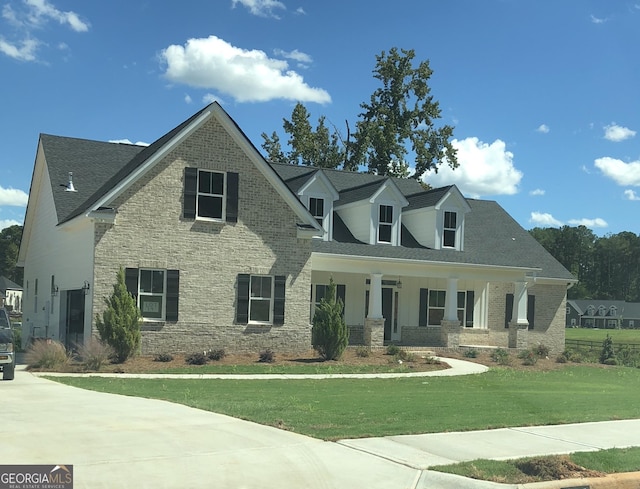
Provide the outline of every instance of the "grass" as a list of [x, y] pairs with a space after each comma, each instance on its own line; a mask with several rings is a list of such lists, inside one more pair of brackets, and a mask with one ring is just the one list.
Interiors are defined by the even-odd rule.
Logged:
[[539, 425], [640, 418], [640, 369], [622, 368], [597, 368], [585, 366], [571, 366], [562, 369], [540, 372], [495, 368], [482, 375], [441, 378], [437, 377], [384, 379], [288, 380], [213, 380], [82, 378], [57, 378], [53, 379], [69, 385], [105, 392], [167, 400], [272, 426], [282, 426], [299, 433], [327, 440], [362, 437], [472, 430], [516, 426]]
[[297, 365], [286, 364], [278, 365], [255, 362], [257, 363], [235, 365], [210, 363], [202, 366], [192, 366], [161, 368], [155, 369], [148, 373], [183, 374], [339, 374], [388, 373], [408, 373], [414, 371], [408, 364], [368, 365], [353, 365], [335, 364], [331, 362], [323, 362], [301, 363]]
[[580, 328], [566, 328], [565, 333], [566, 339], [570, 340], [593, 341], [601, 343], [606, 338], [607, 334], [610, 335], [615, 343], [640, 344], [640, 330], [630, 329], [602, 329]]
[[[527, 458], [501, 461], [483, 459], [442, 466], [429, 467], [432, 470], [459, 475], [465, 477], [511, 484], [518, 484], [534, 482], [540, 480], [525, 474], [516, 466]], [[607, 473], [615, 473], [632, 472], [640, 470], [640, 447], [620, 449], [611, 449], [592, 452], [578, 452], [563, 456], [577, 465], [590, 470]], [[557, 455], [547, 457], [535, 457], [549, 460], [558, 459]]]

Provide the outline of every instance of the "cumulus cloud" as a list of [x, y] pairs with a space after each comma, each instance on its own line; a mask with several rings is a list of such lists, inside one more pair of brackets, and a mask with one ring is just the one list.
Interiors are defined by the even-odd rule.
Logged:
[[529, 222], [536, 226], [545, 227], [559, 227], [563, 225], [562, 222], [554, 218], [551, 214], [547, 213], [535, 212], [531, 212]]
[[23, 191], [18, 189], [8, 188], [6, 189], [0, 186], [0, 206], [11, 206], [26, 207], [28, 199], [28, 194]]
[[619, 185], [626, 186], [640, 186], [640, 160], [627, 163], [621, 160], [608, 157], [603, 157], [595, 160], [594, 164], [606, 177], [611, 179]]
[[591, 219], [585, 218], [580, 219], [572, 219], [567, 222], [573, 226], [579, 226], [581, 225], [590, 228], [604, 228], [608, 227], [608, 223], [604, 219], [598, 218]]
[[531, 196], [541, 196], [545, 195], [545, 190], [541, 189], [535, 189], [529, 192], [530, 197]]
[[312, 57], [309, 55], [296, 49], [292, 51], [288, 52], [280, 49], [274, 49], [274, 55], [288, 59], [296, 61], [300, 64], [304, 65], [308, 65], [312, 63]]
[[452, 139], [452, 144], [457, 150], [457, 158], [460, 166], [455, 170], [451, 170], [448, 166], [443, 165], [438, 169], [438, 173], [431, 171], [425, 173], [424, 180], [434, 187], [456, 184], [464, 195], [474, 198], [492, 195], [511, 195], [518, 192], [518, 187], [523, 175], [513, 164], [513, 153], [507, 151], [505, 143], [497, 138], [492, 144], [484, 143], [474, 136], [461, 140]]
[[543, 133], [545, 134], [550, 132], [550, 128], [546, 124], [542, 124], [535, 130], [538, 132]]
[[22, 223], [18, 222], [19, 221], [12, 220], [0, 219], [0, 230], [10, 227], [14, 225], [18, 225], [22, 226]]
[[627, 200], [634, 201], [640, 201], [640, 195], [636, 194], [634, 190], [628, 189], [624, 191], [624, 195]]
[[141, 141], [134, 143], [130, 141], [131, 140], [124, 138], [126, 139], [111, 140], [107, 141], [111, 143], [126, 144], [140, 146], [149, 146], [149, 143], [143, 142], [139, 142]]
[[614, 123], [604, 127], [605, 135], [604, 134], [605, 139], [615, 142], [619, 142], [633, 137], [636, 135], [636, 131], [634, 131], [626, 127], [620, 126]]
[[252, 15], [263, 17], [269, 17], [277, 19], [281, 18], [273, 11], [278, 10], [286, 10], [286, 6], [282, 2], [275, 0], [232, 0], [232, 8], [235, 8], [239, 4], [247, 8]]
[[329, 93], [323, 89], [310, 87], [299, 74], [290, 69], [286, 61], [269, 58], [262, 50], [247, 50], [236, 47], [215, 36], [211, 36], [207, 38], [191, 39], [184, 45], [172, 45], [163, 50], [160, 54], [162, 61], [166, 63], [165, 77], [174, 82], [207, 89], [214, 89], [229, 95], [239, 102], [261, 102], [277, 99], [305, 102], [327, 103], [331, 101]]
[[0, 37], [0, 52], [14, 59], [22, 61], [34, 61], [36, 58], [36, 50], [39, 44], [38, 40], [32, 39], [27, 39], [16, 43], [12, 43]]

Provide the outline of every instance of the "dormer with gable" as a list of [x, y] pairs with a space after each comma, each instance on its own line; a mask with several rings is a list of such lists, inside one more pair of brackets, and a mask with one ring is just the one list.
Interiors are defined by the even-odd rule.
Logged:
[[334, 203], [339, 197], [338, 192], [323, 172], [318, 170], [313, 173], [300, 187], [296, 193], [301, 201], [324, 230], [322, 239], [326, 241], [331, 241], [333, 232], [333, 211]]
[[367, 244], [388, 244], [398, 247], [401, 243], [402, 209], [410, 204], [391, 179], [386, 179], [381, 182], [379, 180], [357, 187], [346, 190], [340, 193], [340, 199], [335, 207], [338, 214], [352, 233], [355, 238]]
[[448, 249], [460, 251], [464, 251], [464, 228], [465, 216], [471, 209], [468, 203], [456, 186], [450, 186], [408, 196], [409, 208], [403, 212], [403, 223], [409, 231], [421, 245], [434, 249]]

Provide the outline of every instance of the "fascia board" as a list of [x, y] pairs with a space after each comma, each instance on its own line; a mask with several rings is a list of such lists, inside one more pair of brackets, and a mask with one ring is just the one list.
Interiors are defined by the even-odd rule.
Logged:
[[318, 169], [314, 174], [298, 191], [298, 195], [304, 195], [307, 191], [313, 184], [317, 182], [324, 187], [326, 192], [330, 195], [333, 201], [339, 200], [339, 194], [333, 185], [329, 180], [321, 169]]
[[386, 179], [374, 194], [370, 197], [369, 202], [373, 204], [380, 195], [387, 189], [391, 191], [394, 196], [394, 200], [395, 200], [402, 206], [400, 207], [405, 207], [409, 205], [408, 201], [400, 191], [393, 181], [389, 179]]

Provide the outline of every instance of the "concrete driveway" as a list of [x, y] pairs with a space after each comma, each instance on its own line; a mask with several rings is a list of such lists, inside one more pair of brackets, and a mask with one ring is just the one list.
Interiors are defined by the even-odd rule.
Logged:
[[1, 464], [65, 464], [74, 466], [74, 488], [151, 488], [272, 488], [282, 489], [347, 488], [388, 489], [416, 487], [421, 471], [340, 445], [168, 402], [92, 392], [67, 386], [18, 371], [13, 382], [0, 382], [0, 402], [2, 409], [0, 428]]

